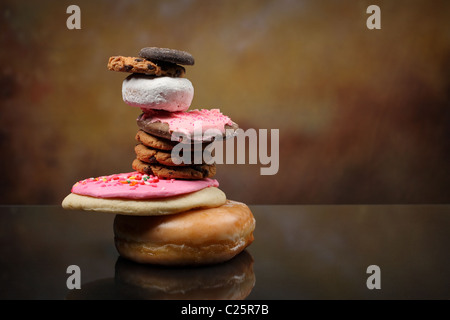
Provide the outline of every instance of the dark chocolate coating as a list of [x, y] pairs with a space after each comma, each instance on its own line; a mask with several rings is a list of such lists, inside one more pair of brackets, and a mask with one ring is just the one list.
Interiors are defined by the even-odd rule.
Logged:
[[194, 65], [194, 58], [190, 53], [173, 49], [153, 47], [146, 47], [141, 49], [139, 53], [139, 57], [145, 58], [152, 61], [161, 61], [184, 65]]

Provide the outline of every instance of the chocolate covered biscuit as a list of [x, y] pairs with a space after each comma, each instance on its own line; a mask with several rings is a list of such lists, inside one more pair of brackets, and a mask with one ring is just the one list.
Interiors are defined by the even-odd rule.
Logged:
[[187, 65], [194, 65], [195, 62], [193, 57], [190, 53], [183, 51], [173, 49], [153, 47], [147, 47], [140, 50], [139, 56], [153, 61], [163, 61], [176, 64]]

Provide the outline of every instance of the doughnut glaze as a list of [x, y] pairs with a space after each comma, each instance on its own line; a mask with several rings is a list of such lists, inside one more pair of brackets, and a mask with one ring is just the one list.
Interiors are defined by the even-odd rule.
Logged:
[[245, 249], [254, 240], [253, 233], [255, 226], [255, 220], [251, 211], [245, 204], [227, 199], [225, 204], [214, 208], [196, 209], [168, 216], [138, 217], [116, 215], [114, 223], [115, 244], [120, 256], [136, 262], [163, 265], [199, 265], [219, 263], [230, 259]]

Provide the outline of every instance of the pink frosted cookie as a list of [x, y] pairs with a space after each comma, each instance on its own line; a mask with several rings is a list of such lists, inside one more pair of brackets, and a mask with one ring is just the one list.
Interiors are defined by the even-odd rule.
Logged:
[[197, 142], [206, 142], [211, 141], [219, 137], [232, 137], [239, 126], [227, 116], [222, 114], [219, 109], [205, 109], [197, 110], [198, 109], [185, 112], [147, 111], [141, 114], [137, 119], [137, 124], [139, 128], [148, 133], [162, 138], [180, 141], [186, 137], [188, 141]]
[[150, 215], [163, 215], [176, 213], [197, 208], [207, 208], [220, 206], [226, 202], [226, 195], [219, 189], [217, 180], [212, 179], [192, 180], [164, 180], [136, 172], [131, 172], [81, 180], [74, 185], [70, 194], [63, 200], [62, 205], [65, 209], [107, 212], [116, 214], [145, 216]]
[[76, 194], [100, 198], [113, 198], [136, 199], [150, 199], [172, 197], [197, 191], [209, 187], [218, 187], [219, 183], [214, 179], [190, 180], [177, 180], [173, 179], [167, 180], [162, 179], [149, 175], [136, 172], [130, 172], [85, 179], [78, 182], [73, 186], [71, 192]]

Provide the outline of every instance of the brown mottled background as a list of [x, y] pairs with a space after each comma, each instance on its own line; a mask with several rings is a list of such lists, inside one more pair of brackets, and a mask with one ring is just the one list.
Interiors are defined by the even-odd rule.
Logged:
[[[136, 55], [140, 48], [147, 46], [168, 47], [188, 51], [194, 55], [197, 64], [187, 68], [187, 76], [196, 88], [192, 108], [219, 108], [244, 128], [280, 128], [280, 170], [276, 176], [259, 176], [259, 165], [220, 165], [217, 178], [229, 198], [253, 204], [302, 203], [450, 203], [450, 1], [313, 1], [248, 1], [165, 0], [161, 1], [1, 1], [0, 6], [0, 145], [1, 157], [0, 204], [58, 204], [76, 181], [87, 177], [130, 171], [138, 109], [125, 105], [121, 96], [121, 83], [127, 74], [108, 71], [105, 64], [111, 55]], [[366, 9], [371, 3], [381, 6], [381, 30], [368, 30]], [[81, 30], [68, 30], [66, 9], [72, 3], [81, 7]]]

